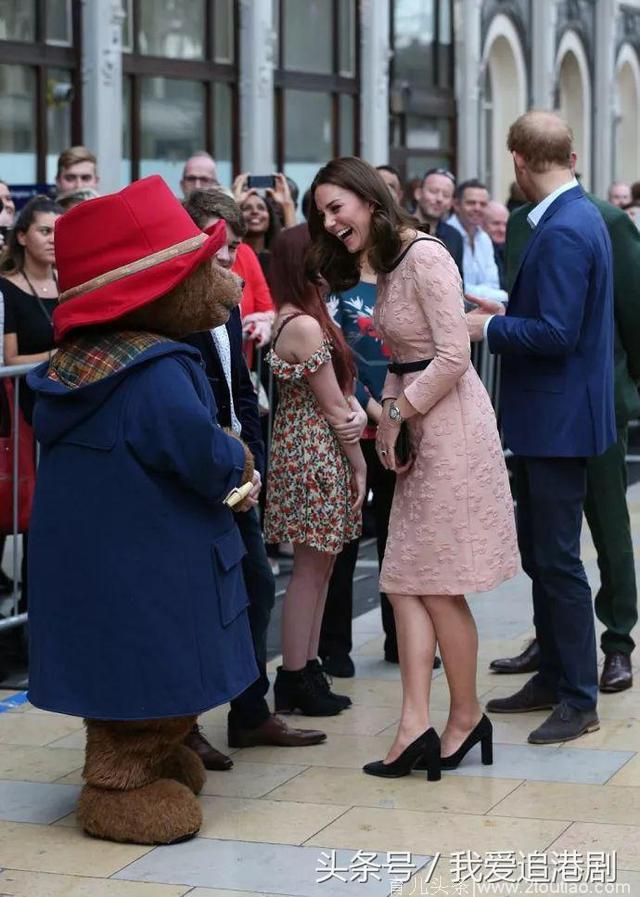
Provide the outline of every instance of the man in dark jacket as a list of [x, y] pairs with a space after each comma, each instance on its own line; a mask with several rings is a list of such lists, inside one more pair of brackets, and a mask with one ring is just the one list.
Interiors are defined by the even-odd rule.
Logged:
[[[605, 453], [587, 460], [587, 490], [584, 510], [597, 553], [601, 584], [595, 599], [596, 615], [605, 628], [600, 640], [605, 659], [599, 686], [602, 692], [618, 692], [632, 686], [631, 654], [635, 646], [631, 633], [638, 618], [634, 554], [626, 496], [627, 480], [626, 455], [629, 421], [640, 416], [638, 385], [640, 378], [640, 234], [626, 214], [592, 195], [586, 195], [604, 218], [612, 245], [614, 286], [614, 392], [617, 440]], [[526, 205], [513, 212], [507, 225], [506, 258], [509, 287], [513, 284], [523, 254], [532, 233], [526, 219], [532, 205]], [[490, 667], [498, 673], [517, 673], [533, 671], [539, 666], [539, 647], [535, 640], [518, 657], [494, 659]]]
[[[258, 745], [301, 746], [320, 743], [326, 738], [323, 732], [290, 728], [281, 718], [271, 714], [265, 699], [269, 684], [266, 672], [268, 627], [275, 598], [275, 582], [266, 552], [256, 507], [266, 464], [257, 400], [243, 353], [240, 308], [235, 308], [226, 324], [213, 330], [191, 334], [184, 341], [200, 350], [208, 380], [217, 405], [219, 423], [242, 437], [253, 453], [255, 462], [254, 490], [239, 508], [235, 518], [247, 550], [242, 562], [244, 577], [249, 600], [249, 620], [260, 674], [257, 680], [232, 701], [228, 719], [228, 742], [230, 747], [248, 747]], [[217, 263], [230, 269], [235, 259], [235, 252], [244, 232], [244, 222], [236, 203], [221, 191], [194, 191], [184, 203], [187, 211], [201, 228], [208, 228], [220, 219], [226, 221], [228, 242], [216, 256]], [[231, 769], [232, 760], [211, 746], [197, 726], [185, 742], [200, 755], [208, 769]]]
[[426, 172], [420, 187], [416, 188], [414, 195], [416, 202], [415, 216], [421, 223], [425, 231], [441, 240], [445, 245], [454, 259], [462, 278], [463, 274], [463, 239], [456, 229], [445, 223], [445, 219], [451, 214], [456, 183], [454, 175], [446, 169], [436, 168]]

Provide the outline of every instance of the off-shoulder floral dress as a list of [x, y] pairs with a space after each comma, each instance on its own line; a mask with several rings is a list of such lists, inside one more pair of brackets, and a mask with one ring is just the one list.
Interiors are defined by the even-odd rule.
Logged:
[[269, 543], [288, 542], [307, 545], [319, 551], [338, 554], [344, 545], [361, 534], [361, 514], [352, 509], [351, 467], [332, 428], [326, 419], [306, 378], [326, 363], [331, 363], [332, 345], [326, 337], [321, 346], [306, 361], [296, 364], [288, 363], [278, 356], [273, 348], [270, 354], [270, 362], [274, 375], [278, 379], [279, 399], [273, 429], [267, 486], [265, 525], [265, 539]]

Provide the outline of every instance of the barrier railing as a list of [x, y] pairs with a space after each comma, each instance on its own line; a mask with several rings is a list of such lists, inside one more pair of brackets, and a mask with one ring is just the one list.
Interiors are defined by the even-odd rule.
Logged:
[[[20, 625], [27, 621], [27, 613], [18, 613], [19, 595], [19, 587], [18, 583], [20, 566], [19, 561], [20, 556], [18, 538], [19, 520], [20, 428], [17, 423], [20, 415], [20, 388], [26, 374], [38, 365], [27, 364], [23, 365], [0, 366], [0, 386], [8, 379], [13, 382], [13, 392], [11, 402], [11, 424], [12, 462], [11, 478], [12, 486], [12, 531], [4, 535], [7, 537], [12, 535], [13, 587], [12, 593], [7, 600], [11, 602], [8, 615], [4, 619], [0, 619], [0, 630], [6, 629]], [[8, 452], [10, 447], [5, 446], [4, 450]]]

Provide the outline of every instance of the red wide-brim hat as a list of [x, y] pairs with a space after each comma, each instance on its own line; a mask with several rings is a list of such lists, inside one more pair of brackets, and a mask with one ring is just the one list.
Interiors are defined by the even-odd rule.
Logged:
[[73, 329], [112, 322], [132, 311], [154, 301], [170, 291], [221, 248], [226, 241], [226, 224], [220, 220], [209, 235], [200, 230], [160, 176], [155, 175], [135, 182], [117, 193], [85, 201], [70, 210], [57, 221], [55, 229], [55, 252], [60, 292], [59, 303], [53, 314], [55, 341], [59, 342]]

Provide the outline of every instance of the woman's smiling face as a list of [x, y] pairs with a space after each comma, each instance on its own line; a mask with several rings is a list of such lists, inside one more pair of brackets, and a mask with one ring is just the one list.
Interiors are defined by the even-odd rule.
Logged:
[[372, 204], [362, 199], [354, 192], [332, 184], [321, 184], [315, 189], [314, 198], [319, 213], [322, 218], [325, 230], [343, 243], [346, 249], [351, 253], [358, 253], [365, 249], [369, 241], [370, 223], [373, 210]]
[[266, 203], [258, 194], [252, 194], [242, 203], [241, 210], [249, 233], [256, 234], [263, 234], [268, 231], [270, 222], [269, 213]]

